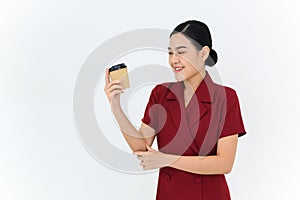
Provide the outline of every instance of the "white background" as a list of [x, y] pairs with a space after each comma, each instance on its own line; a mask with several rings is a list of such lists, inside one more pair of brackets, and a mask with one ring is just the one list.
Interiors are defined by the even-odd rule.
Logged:
[[[21, 1], [7, 0], [0, 3], [0, 130], [0, 199], [13, 200], [40, 200], [127, 199], [154, 199], [156, 189], [157, 173], [135, 175], [119, 172], [106, 167], [95, 160], [83, 147], [75, 129], [72, 107], [74, 85], [81, 66], [90, 53], [103, 42], [118, 34], [140, 28], [151, 28], [172, 29], [181, 22], [190, 19], [195, 19], [205, 22], [209, 27], [212, 33], [214, 49], [218, 52], [219, 60], [216, 66], [224, 84], [236, 89], [239, 97], [247, 134], [239, 139], [238, 150], [234, 167], [231, 173], [226, 175], [232, 198], [240, 200], [265, 199], [294, 199], [298, 197], [299, 164], [298, 151], [299, 132], [298, 128], [300, 111], [298, 94], [300, 89], [298, 74], [300, 63], [298, 59], [300, 29], [297, 21], [300, 17], [298, 1], [198, 1], [140, 1], [136, 0], [116, 1], [81, 1], [35, 0]], [[145, 104], [146, 99], [140, 95], [133, 98], [139, 101]], [[114, 133], [117, 141], [122, 141], [121, 134]], [[140, 114], [144, 108], [138, 108]], [[122, 149], [129, 148], [123, 144]], [[107, 115], [113, 119], [109, 112]]]

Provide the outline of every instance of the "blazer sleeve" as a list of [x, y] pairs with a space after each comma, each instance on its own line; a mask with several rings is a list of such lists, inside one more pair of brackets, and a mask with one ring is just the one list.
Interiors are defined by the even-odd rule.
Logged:
[[236, 93], [232, 88], [226, 87], [226, 99], [222, 109], [221, 120], [220, 127], [221, 125], [221, 132], [219, 138], [220, 138], [236, 134], [238, 134], [238, 137], [240, 137], [246, 134], [246, 133], [241, 113], [239, 101], [238, 97]]
[[158, 90], [158, 85], [156, 85], [152, 90], [145, 109], [143, 117], [141, 120], [143, 122], [148, 125], [152, 128], [156, 130], [157, 130], [157, 120], [158, 115], [157, 110], [155, 104], [159, 103], [158, 102], [159, 93]]

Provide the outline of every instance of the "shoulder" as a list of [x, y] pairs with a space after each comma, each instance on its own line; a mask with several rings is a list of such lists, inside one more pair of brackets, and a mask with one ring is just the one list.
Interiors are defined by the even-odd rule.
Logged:
[[179, 83], [177, 82], [165, 82], [157, 84], [156, 84], [154, 88], [152, 89], [152, 93], [159, 94], [163, 94], [169, 90], [167, 89], [171, 87], [170, 86], [177, 84]]
[[229, 98], [236, 98], [237, 96], [236, 90], [231, 87], [225, 86], [224, 86], [226, 94], [226, 97]]
[[235, 89], [231, 87], [218, 84], [214, 83], [215, 88], [216, 88], [217, 95], [220, 99], [220, 97], [227, 100], [237, 100], [238, 96], [237, 97], [237, 93]]
[[164, 82], [162, 83], [156, 84], [152, 90], [151, 93], [150, 98], [154, 99], [154, 101], [159, 102], [163, 101], [163, 100], [168, 93], [170, 86], [171, 88], [173, 84], [174, 85], [178, 84], [178, 82]]

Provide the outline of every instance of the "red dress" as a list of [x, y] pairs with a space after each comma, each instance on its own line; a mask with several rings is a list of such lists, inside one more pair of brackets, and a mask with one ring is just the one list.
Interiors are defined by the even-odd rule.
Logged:
[[[206, 70], [206, 75], [196, 90], [186, 108], [184, 105], [184, 81], [162, 83], [155, 86], [151, 93], [142, 121], [156, 130], [156, 134], [159, 151], [170, 154], [189, 156], [203, 156], [216, 155], [218, 139], [237, 133], [239, 137], [246, 134], [240, 110], [238, 98], [234, 89], [214, 83]], [[164, 167], [159, 169], [159, 174], [156, 197], [156, 200], [227, 200], [231, 199], [229, 189], [224, 174], [215, 174], [211, 175], [203, 174], [197, 174], [184, 171], [169, 167]]]

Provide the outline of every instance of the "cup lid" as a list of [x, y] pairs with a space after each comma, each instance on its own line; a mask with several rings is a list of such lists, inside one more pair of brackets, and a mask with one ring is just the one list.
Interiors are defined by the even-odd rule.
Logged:
[[126, 67], [125, 63], [120, 63], [122, 64], [118, 64], [113, 66], [109, 68], [109, 72], [117, 70], [122, 68], [126, 68], [127, 66]]

